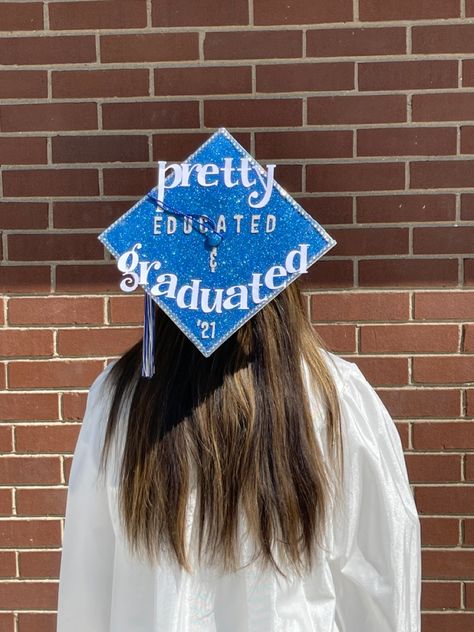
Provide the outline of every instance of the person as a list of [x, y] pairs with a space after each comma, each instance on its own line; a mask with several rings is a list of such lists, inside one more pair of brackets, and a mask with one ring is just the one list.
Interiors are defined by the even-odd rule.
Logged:
[[57, 632], [420, 632], [420, 524], [406, 469], [400, 437], [387, 410], [356, 364], [331, 353], [311, 325], [299, 277], [337, 242], [274, 180], [274, 164], [264, 170], [224, 127], [212, 135], [184, 164], [159, 162], [158, 185], [98, 237], [117, 260], [125, 292], [141, 285], [145, 290], [143, 339], [106, 367], [91, 386], [70, 472], [60, 573]]
[[388, 411], [357, 365], [330, 352], [311, 326], [296, 282], [280, 293], [206, 359], [163, 311], [156, 307], [156, 371], [150, 380], [140, 377], [142, 340], [106, 368], [92, 384], [71, 467], [59, 585], [58, 632], [179, 632], [199, 630], [210, 632], [270, 632], [278, 629], [305, 632], [418, 632], [420, 628], [420, 537], [419, 520], [408, 479], [400, 438]]

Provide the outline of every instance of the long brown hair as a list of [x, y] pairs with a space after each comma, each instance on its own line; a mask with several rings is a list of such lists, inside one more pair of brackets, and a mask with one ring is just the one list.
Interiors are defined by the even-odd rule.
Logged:
[[[101, 463], [103, 472], [127, 397], [129, 401], [119, 479], [119, 511], [131, 549], [156, 562], [161, 551], [169, 551], [183, 568], [192, 571], [186, 544], [186, 514], [192, 470], [200, 493], [197, 502], [199, 560], [204, 550], [209, 561], [227, 571], [239, 569], [238, 525], [240, 512], [245, 517], [248, 530], [258, 552], [254, 559], [284, 574], [282, 564], [299, 573], [312, 568], [316, 548], [322, 541], [332, 491], [337, 493], [342, 475], [342, 449], [339, 405], [334, 381], [321, 352], [325, 346], [310, 324], [298, 282], [293, 282], [227, 340], [208, 358], [204, 357], [167, 316], [157, 307], [156, 332], [156, 371], [152, 379], [140, 377], [142, 342], [138, 343], [117, 361], [109, 373], [112, 401], [105, 434]], [[325, 421], [329, 458], [326, 462], [318, 441], [314, 417], [306, 387], [303, 361], [307, 364], [312, 388], [320, 393], [320, 413]]]

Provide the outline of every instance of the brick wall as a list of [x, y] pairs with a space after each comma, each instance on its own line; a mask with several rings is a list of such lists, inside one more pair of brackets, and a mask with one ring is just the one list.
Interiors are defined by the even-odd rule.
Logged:
[[0, 629], [5, 632], [54, 631], [62, 525], [70, 463], [81, 420], [87, 388], [108, 360], [125, 350], [140, 335], [141, 297], [125, 297], [118, 292], [117, 274], [95, 236], [155, 184], [154, 160], [182, 160], [218, 126], [226, 126], [259, 160], [278, 163], [277, 177], [339, 242], [310, 272], [307, 287], [314, 323], [334, 352], [358, 363], [397, 421], [423, 526], [424, 558], [424, 632], [466, 632], [474, 627], [474, 201], [474, 0], [166, 0], [57, 1], [0, 3], [0, 94], [1, 222], [0, 409]]

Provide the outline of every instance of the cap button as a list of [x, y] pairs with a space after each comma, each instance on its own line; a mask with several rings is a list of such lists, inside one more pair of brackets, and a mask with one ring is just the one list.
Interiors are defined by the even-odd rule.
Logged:
[[222, 236], [219, 234], [215, 232], [211, 232], [207, 234], [206, 240], [207, 244], [211, 247], [215, 247], [219, 246], [222, 241]]

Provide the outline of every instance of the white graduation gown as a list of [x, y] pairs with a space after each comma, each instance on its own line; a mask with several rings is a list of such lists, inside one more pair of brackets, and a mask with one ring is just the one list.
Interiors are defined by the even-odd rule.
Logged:
[[[379, 397], [355, 364], [329, 353], [328, 359], [340, 394], [344, 448], [345, 483], [342, 502], [334, 510], [327, 534], [327, 542], [312, 573], [304, 578], [289, 577], [285, 581], [271, 572], [259, 573], [253, 565], [227, 576], [219, 576], [209, 568], [202, 568], [189, 575], [171, 561], [162, 561], [157, 567], [140, 561], [129, 554], [119, 524], [117, 509], [117, 465], [109, 470], [106, 486], [96, 480], [107, 402], [100, 389], [109, 367], [96, 379], [89, 392], [86, 411], [74, 454], [70, 476], [60, 574], [57, 632], [420, 632], [420, 523], [410, 487], [400, 439], [393, 421]], [[193, 539], [195, 491], [190, 494], [188, 514], [188, 542]], [[319, 438], [324, 437], [324, 426], [314, 414]]]

